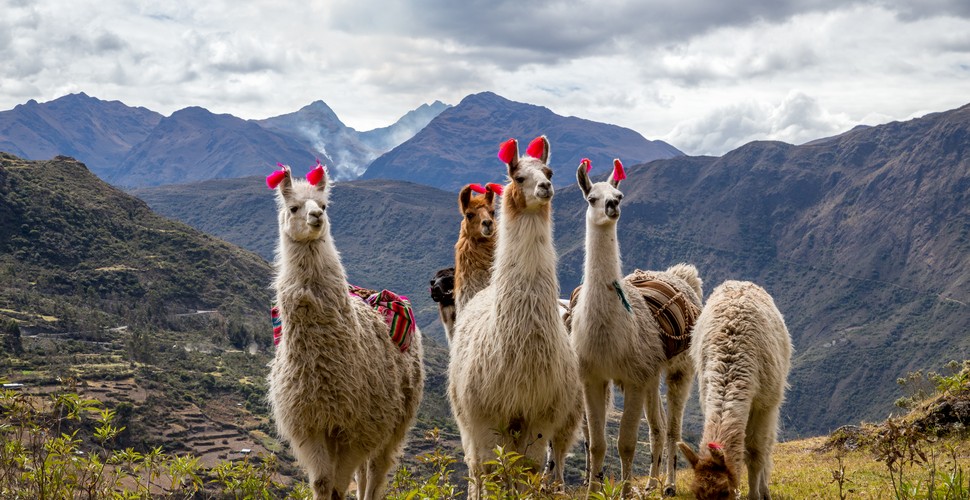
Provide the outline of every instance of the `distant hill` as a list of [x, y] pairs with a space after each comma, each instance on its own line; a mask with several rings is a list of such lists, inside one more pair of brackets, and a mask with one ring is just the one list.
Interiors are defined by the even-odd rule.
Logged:
[[407, 113], [392, 125], [358, 133], [360, 140], [376, 151], [383, 153], [391, 150], [415, 135], [433, 119], [452, 106], [437, 100], [430, 104], [423, 104], [417, 108]]
[[[559, 169], [576, 167], [582, 158], [588, 157], [595, 163], [604, 164], [617, 156], [629, 164], [683, 155], [679, 150], [661, 141], [649, 141], [633, 130], [574, 117], [562, 117], [543, 107], [511, 101], [488, 91], [466, 97], [457, 105], [444, 111], [413, 137], [375, 160], [362, 175], [362, 179], [376, 178], [406, 180], [453, 191], [468, 183], [503, 182], [506, 174], [496, 156], [499, 144], [510, 137], [515, 137], [523, 144], [522, 148], [538, 135], [546, 134], [552, 144], [552, 165]], [[553, 178], [556, 186], [571, 184], [571, 173]]]
[[201, 107], [187, 107], [167, 117], [144, 108], [129, 107], [117, 101], [103, 101], [80, 92], [43, 103], [31, 100], [10, 110], [0, 112], [0, 151], [33, 160], [47, 160], [60, 154], [78, 158], [100, 177], [116, 185], [130, 187], [192, 182], [213, 178], [229, 178], [253, 175], [280, 162], [295, 166], [311, 166], [317, 158], [327, 163], [335, 178], [340, 180], [357, 178], [372, 160], [412, 136], [449, 105], [437, 101], [410, 111], [392, 125], [361, 133], [343, 124], [327, 104], [319, 100], [295, 112], [262, 120], [245, 120], [226, 114], [214, 114]]
[[[334, 238], [351, 282], [370, 288], [386, 288], [407, 295], [416, 307], [420, 324], [444, 343], [443, 331], [435, 324], [438, 309], [428, 294], [428, 281], [436, 269], [453, 266], [453, 248], [461, 218], [457, 206], [457, 196], [434, 188], [400, 181], [370, 180], [364, 181], [338, 182], [333, 189], [332, 202], [327, 208]], [[131, 193], [144, 199], [156, 211], [260, 254], [269, 261], [273, 261], [278, 235], [274, 193], [267, 188], [262, 176], [228, 180], [214, 180], [192, 184], [136, 189]]]
[[69, 155], [85, 163], [98, 175], [104, 177], [110, 174], [132, 147], [145, 139], [162, 118], [161, 114], [139, 107], [130, 107], [118, 101], [104, 101], [81, 93], [67, 95], [46, 103], [31, 100], [10, 110], [0, 112], [0, 150], [30, 160], [47, 160], [59, 155]]
[[[251, 334], [263, 336], [263, 344], [268, 344], [263, 320], [269, 299], [270, 266], [258, 256], [152, 212], [144, 202], [101, 181], [80, 162], [63, 156], [47, 161], [26, 161], [0, 152], [0, 286], [0, 307], [7, 313], [22, 311], [18, 317], [27, 327], [63, 329], [97, 325], [159, 327], [172, 315], [208, 309], [252, 321]], [[43, 317], [58, 318], [50, 325]]]
[[[303, 143], [289, 136], [268, 130], [255, 123], [226, 114], [214, 114], [201, 107], [191, 107], [180, 110], [161, 120], [148, 137], [129, 152], [114, 174], [105, 179], [118, 186], [146, 186], [189, 182], [214, 178], [231, 178], [253, 175], [275, 166], [277, 162], [308, 167], [315, 163], [315, 153]], [[324, 156], [321, 160], [331, 164], [331, 159]]]
[[318, 100], [293, 113], [256, 121], [261, 126], [305, 141], [313, 150], [331, 158], [330, 170], [335, 180], [345, 180], [354, 179], [360, 176], [373, 159], [395, 147], [411, 137], [448, 106], [438, 101], [431, 105], [425, 104], [409, 112], [392, 125], [365, 132], [359, 132], [343, 123], [326, 103]]
[[[959, 109], [904, 122], [857, 129], [827, 141], [799, 146], [775, 142], [752, 142], [721, 157], [681, 157], [628, 166], [620, 230], [624, 269], [663, 268], [683, 260], [698, 265], [707, 293], [726, 278], [758, 281], [774, 295], [794, 338], [795, 362], [782, 420], [783, 436], [814, 435], [844, 424], [883, 418], [894, 409], [888, 403], [897, 396], [896, 379], [913, 370], [940, 367], [945, 360], [970, 358], [970, 132], [970, 105]], [[454, 196], [431, 189], [391, 182], [355, 181], [337, 186], [332, 215], [337, 243], [353, 275], [397, 277], [408, 292], [421, 296], [432, 268], [447, 261], [458, 230]], [[229, 181], [215, 181], [178, 193], [177, 187], [138, 191], [155, 209], [263, 253], [267, 248], [267, 233], [272, 233], [270, 198], [256, 178], [243, 189]], [[563, 295], [580, 281], [582, 272], [585, 203], [575, 185], [556, 190], [555, 230]], [[235, 220], [238, 231], [227, 224], [208, 222], [214, 214], [225, 218], [224, 200], [255, 207]], [[608, 174], [609, 163], [593, 161], [595, 179]], [[575, 166], [556, 167], [556, 178], [573, 178]], [[373, 196], [342, 197], [367, 186]], [[423, 305], [422, 325], [429, 323], [429, 308]], [[248, 229], [254, 216], [265, 229]], [[338, 211], [352, 201], [353, 214]], [[205, 193], [187, 201], [188, 192]], [[552, 141], [554, 159], [558, 145]]]

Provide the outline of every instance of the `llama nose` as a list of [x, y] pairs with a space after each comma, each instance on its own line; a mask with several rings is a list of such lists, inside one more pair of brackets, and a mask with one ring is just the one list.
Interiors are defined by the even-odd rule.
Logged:
[[606, 202], [605, 212], [607, 216], [611, 218], [615, 218], [619, 216], [620, 211], [619, 210], [618, 202], [614, 200], [611, 200]]
[[553, 195], [553, 189], [551, 183], [547, 181], [544, 181], [537, 184], [536, 191], [536, 195], [541, 198], [551, 198]]
[[319, 219], [323, 214], [323, 210], [316, 208], [317, 209], [310, 210], [308, 213], [308, 218], [311, 219]]
[[482, 223], [483, 227], [487, 228], [491, 228], [493, 224], [493, 221], [491, 220], [483, 220]]

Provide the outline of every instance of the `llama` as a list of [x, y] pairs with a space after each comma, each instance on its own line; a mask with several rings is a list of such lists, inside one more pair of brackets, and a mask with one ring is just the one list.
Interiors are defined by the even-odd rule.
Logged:
[[[457, 310], [479, 291], [488, 285], [490, 277], [495, 245], [496, 226], [495, 221], [495, 194], [502, 195], [501, 185], [488, 183], [485, 187], [477, 184], [468, 184], [459, 193], [459, 211], [462, 215], [459, 236], [454, 248], [455, 265], [453, 269], [453, 293], [451, 301], [438, 300], [439, 314], [447, 339], [450, 344]], [[481, 193], [483, 196], [474, 196], [473, 192]]]
[[446, 334], [446, 338], [450, 341], [455, 319], [454, 283], [455, 273], [455, 267], [438, 269], [430, 281], [430, 287], [429, 289], [432, 300], [438, 304], [439, 319]]
[[756, 284], [740, 281], [727, 281], [716, 288], [709, 298], [699, 319], [690, 351], [698, 373], [700, 402], [705, 421], [699, 455], [683, 442], [678, 445], [694, 471], [693, 491], [698, 500], [722, 498], [729, 494], [738, 496], [742, 463], [747, 463], [749, 499], [769, 499], [769, 482], [772, 465], [771, 453], [776, 440], [779, 412], [784, 397], [792, 350], [790, 337], [782, 316], [770, 295]]
[[556, 271], [557, 258], [553, 242], [551, 201], [554, 193], [548, 161], [550, 145], [544, 135], [531, 142], [524, 157], [519, 158], [517, 141], [511, 139], [502, 145], [498, 157], [506, 164], [510, 182], [505, 188], [499, 211], [499, 225], [492, 276], [489, 284], [460, 309], [455, 326], [449, 366], [449, 398], [461, 435], [465, 458], [470, 473], [469, 498], [479, 498], [479, 481], [496, 445], [523, 454], [536, 464], [540, 464], [549, 445], [552, 450], [546, 471], [561, 484], [565, 454], [574, 441], [580, 417], [581, 394], [576, 356], [571, 347], [559, 311], [559, 286]]
[[343, 498], [355, 472], [358, 484], [358, 499], [382, 498], [388, 472], [394, 464], [419, 405], [423, 389], [422, 344], [420, 331], [414, 330], [409, 349], [403, 350], [390, 339], [386, 322], [370, 305], [349, 295], [346, 273], [330, 234], [330, 223], [325, 211], [330, 193], [322, 165], [307, 175], [310, 182], [292, 179], [288, 166], [266, 178], [271, 187], [278, 185], [279, 237], [274, 285], [283, 331], [268, 378], [270, 402], [277, 429], [309, 476], [315, 499]]
[[[681, 423], [693, 376], [693, 367], [687, 352], [666, 352], [664, 331], [647, 300], [634, 300], [645, 293], [638, 286], [644, 280], [665, 283], [670, 295], [682, 295], [684, 309], [700, 308], [701, 281], [694, 266], [680, 263], [664, 272], [638, 272], [622, 277], [617, 231], [622, 194], [617, 187], [625, 176], [620, 161], [615, 159], [613, 177], [607, 182], [592, 183], [589, 178], [589, 159], [584, 159], [577, 171], [577, 181], [587, 201], [584, 284], [578, 291], [571, 313], [572, 342], [578, 356], [584, 389], [589, 440], [588, 471], [595, 475], [589, 481], [589, 492], [600, 490], [603, 464], [606, 449], [605, 418], [610, 394], [609, 385], [611, 381], [624, 391], [624, 410], [621, 418], [618, 441], [624, 497], [629, 495], [633, 476], [632, 465], [642, 411], [646, 408], [651, 437], [652, 459], [648, 487], [656, 487], [662, 459], [666, 448], [666, 473], [664, 495], [675, 495], [676, 456], [674, 446], [680, 439]], [[661, 372], [666, 372], [668, 410], [665, 424], [660, 393]], [[689, 334], [689, 322], [682, 328]]]

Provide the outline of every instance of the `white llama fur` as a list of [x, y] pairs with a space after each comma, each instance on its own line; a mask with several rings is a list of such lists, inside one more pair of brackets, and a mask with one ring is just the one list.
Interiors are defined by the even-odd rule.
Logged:
[[[619, 430], [618, 447], [621, 463], [621, 479], [625, 481], [623, 495], [629, 495], [633, 474], [633, 459], [642, 411], [645, 406], [651, 438], [651, 461], [649, 487], [655, 487], [666, 448], [666, 470], [664, 495], [675, 495], [676, 452], [675, 445], [680, 439], [683, 414], [693, 378], [693, 366], [686, 351], [667, 360], [660, 327], [638, 289], [622, 276], [617, 231], [622, 194], [618, 189], [620, 182], [613, 177], [607, 182], [590, 183], [585, 162], [577, 171], [578, 183], [587, 201], [584, 282], [571, 315], [572, 342], [578, 356], [584, 388], [590, 446], [589, 451], [590, 493], [601, 489], [602, 468], [607, 445], [605, 429], [611, 381], [624, 392], [624, 407]], [[700, 309], [703, 284], [695, 266], [679, 263], [663, 272], [649, 272], [656, 278], [670, 283]], [[666, 423], [661, 401], [660, 382], [666, 372], [668, 410]], [[628, 312], [613, 284], [619, 283], [632, 310]]]
[[748, 499], [770, 499], [768, 487], [772, 465], [771, 455], [777, 436], [779, 410], [784, 398], [792, 351], [791, 340], [783, 318], [769, 294], [756, 284], [740, 281], [727, 281], [716, 288], [709, 298], [698, 321], [690, 351], [699, 376], [700, 402], [705, 421], [699, 456], [686, 444], [680, 443], [681, 450], [695, 469], [694, 491], [697, 498], [714, 498], [726, 492], [738, 493], [742, 463], [747, 465], [749, 492]]
[[581, 400], [577, 361], [559, 313], [559, 286], [556, 270], [557, 259], [552, 236], [551, 202], [553, 192], [548, 165], [549, 142], [542, 136], [542, 158], [518, 157], [517, 145], [508, 166], [510, 182], [505, 188], [499, 210], [499, 230], [493, 270], [489, 286], [477, 293], [459, 312], [454, 332], [449, 369], [449, 397], [461, 434], [465, 458], [470, 473], [469, 498], [479, 498], [477, 481], [485, 470], [485, 462], [494, 458], [493, 449], [498, 445], [525, 455], [538, 464], [542, 462], [548, 445], [552, 447], [550, 471], [561, 483], [564, 455], [574, 441], [580, 412], [566, 410], [579, 407]]
[[329, 220], [325, 212], [329, 196], [326, 178], [315, 186], [301, 179], [292, 180], [288, 167], [277, 194], [280, 235], [274, 285], [284, 331], [269, 372], [269, 399], [277, 428], [308, 475], [315, 499], [343, 498], [353, 476], [357, 472], [358, 499], [382, 498], [388, 472], [399, 455], [406, 433], [414, 419], [423, 389], [422, 345], [420, 332], [416, 330], [409, 351], [403, 352], [390, 340], [387, 324], [368, 304], [349, 296], [346, 274], [331, 236]]

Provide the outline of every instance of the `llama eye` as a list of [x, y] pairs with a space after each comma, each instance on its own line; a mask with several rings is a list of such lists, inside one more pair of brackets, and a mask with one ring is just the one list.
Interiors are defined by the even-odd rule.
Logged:
[[621, 201], [623, 199], [623, 195], [621, 195], [623, 194], [619, 195], [618, 194], [617, 201]]
[[327, 207], [327, 205], [322, 205], [320, 206], [322, 211], [326, 211]]
[[295, 213], [297, 212], [299, 208], [297, 206], [293, 206], [289, 208], [291, 213]]
[[525, 180], [525, 178], [520, 176], [515, 178], [515, 181], [520, 184], [524, 182]]
[[588, 201], [590, 205], [594, 205], [594, 207], [597, 201], [597, 198], [588, 198]]
[[470, 214], [466, 214], [466, 218], [469, 220], [472, 220], [474, 218], [474, 214], [468, 213]]
[[495, 216], [495, 212], [494, 210], [489, 212], [490, 216], [494, 218]]

